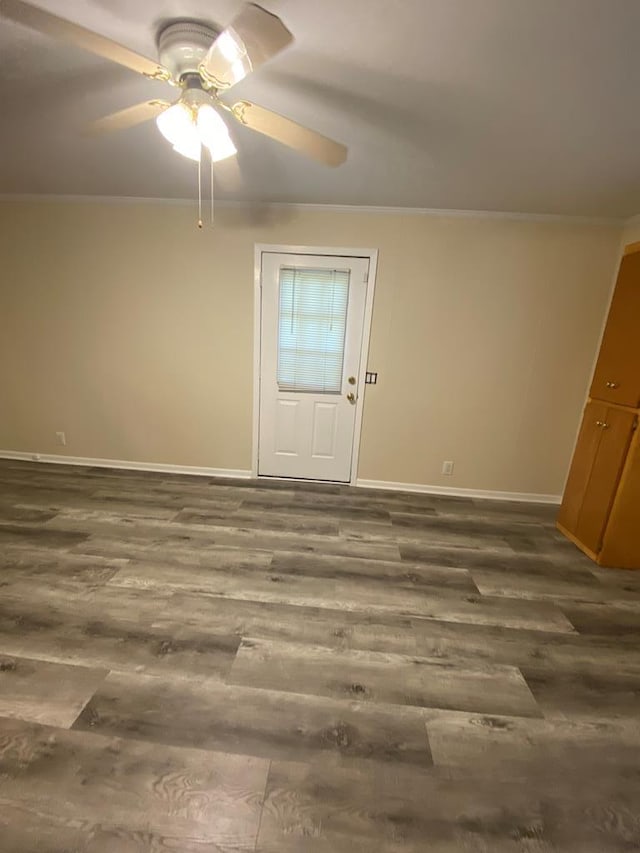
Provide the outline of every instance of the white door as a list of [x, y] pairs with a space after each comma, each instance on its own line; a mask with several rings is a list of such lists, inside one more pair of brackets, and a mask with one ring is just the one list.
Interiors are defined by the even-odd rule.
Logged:
[[361, 354], [370, 258], [273, 253], [263, 251], [261, 274], [261, 322], [258, 475], [349, 482], [350, 477], [361, 369]]

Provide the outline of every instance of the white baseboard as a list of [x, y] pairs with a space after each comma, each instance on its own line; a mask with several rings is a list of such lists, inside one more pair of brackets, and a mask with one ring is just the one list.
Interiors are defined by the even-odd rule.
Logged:
[[[63, 455], [0, 450], [0, 459], [5, 459], [93, 467], [102, 467], [129, 470], [226, 478], [249, 479], [253, 476], [250, 470], [242, 469], [223, 469], [160, 463], [155, 463], [99, 458], [67, 456]], [[402, 491], [437, 495], [508, 501], [561, 504], [561, 495], [494, 491], [458, 488], [411, 483], [358, 479], [355, 487], [395, 491]]]
[[99, 458], [79, 457], [61, 455], [0, 450], [0, 459], [6, 459], [81, 466], [90, 467], [101, 467], [173, 474], [186, 474], [200, 476], [242, 479], [248, 479], [252, 476], [250, 470], [240, 469], [222, 469], [159, 463], [153, 463]]
[[356, 487], [396, 491], [402, 491], [447, 496], [464, 497], [478, 499], [539, 503], [550, 504], [561, 504], [562, 495], [557, 495], [481, 490], [449, 487], [421, 484], [359, 479], [356, 482]]

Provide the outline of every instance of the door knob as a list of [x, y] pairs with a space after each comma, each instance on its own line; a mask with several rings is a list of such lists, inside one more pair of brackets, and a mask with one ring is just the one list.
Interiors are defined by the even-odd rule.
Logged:
[[355, 393], [351, 392], [346, 395], [347, 399], [351, 404], [355, 404], [356, 400], [356, 398]]

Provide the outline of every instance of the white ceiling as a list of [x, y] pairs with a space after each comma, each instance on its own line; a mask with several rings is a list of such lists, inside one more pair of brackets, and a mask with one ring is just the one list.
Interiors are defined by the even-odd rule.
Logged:
[[[237, 124], [231, 127], [240, 155], [216, 167], [219, 196], [237, 200], [488, 210], [623, 218], [640, 212], [640, 1], [628, 0], [263, 0], [264, 6], [281, 17], [297, 38], [293, 46], [233, 89], [233, 95], [249, 98], [349, 145], [348, 163], [336, 170], [323, 167]], [[152, 123], [96, 139], [80, 134], [83, 122], [152, 97], [172, 97], [176, 90], [0, 19], [0, 193], [86, 194], [170, 198], [194, 197], [194, 164], [173, 153]], [[156, 32], [167, 19], [188, 18], [225, 26], [241, 7], [241, 0], [39, 0], [39, 5], [154, 57]]]

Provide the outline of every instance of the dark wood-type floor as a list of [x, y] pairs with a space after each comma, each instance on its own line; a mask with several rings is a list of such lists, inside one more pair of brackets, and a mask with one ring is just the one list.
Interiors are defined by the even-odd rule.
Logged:
[[610, 853], [640, 851], [640, 574], [598, 569], [553, 530], [554, 507], [367, 491], [328, 485], [219, 480], [0, 461], [0, 850], [4, 853], [249, 853], [459, 853]]

